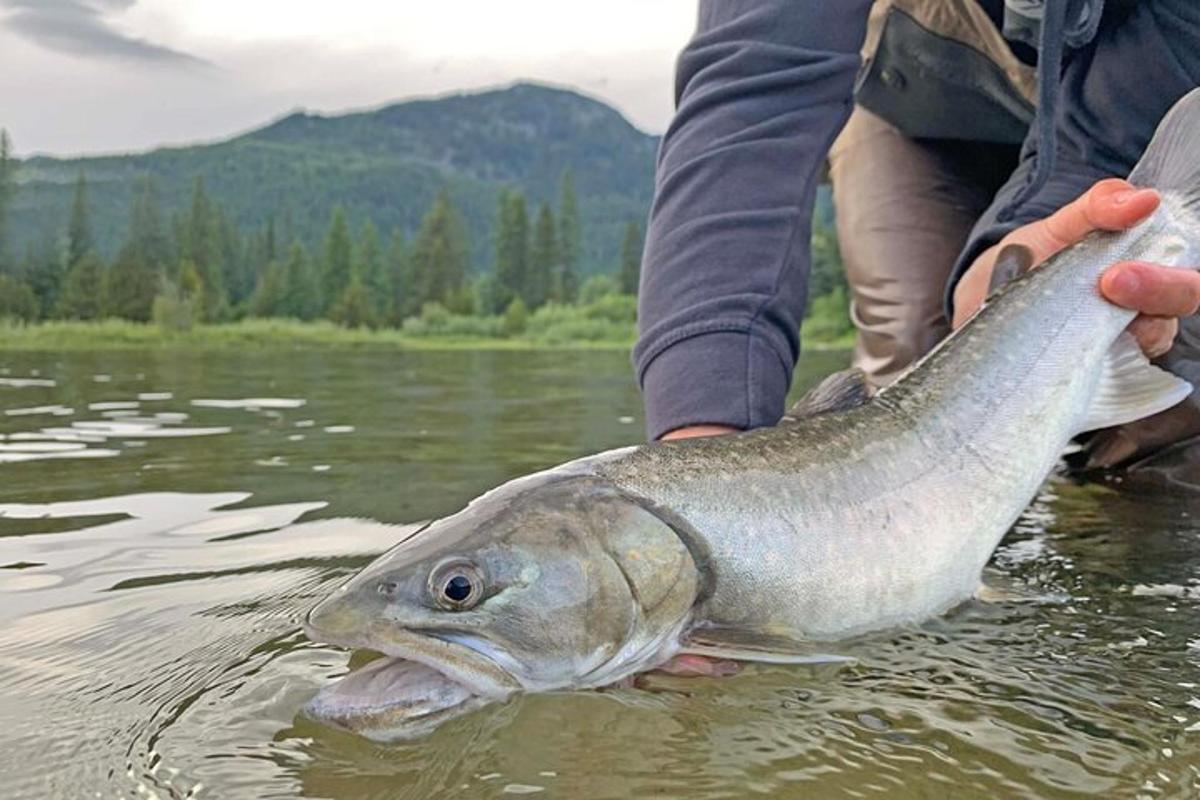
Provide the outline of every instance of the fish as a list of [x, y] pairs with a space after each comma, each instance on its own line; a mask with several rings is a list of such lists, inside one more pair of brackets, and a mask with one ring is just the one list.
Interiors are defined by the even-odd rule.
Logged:
[[1160, 413], [1190, 395], [1190, 384], [1150, 363], [1125, 329], [1136, 315], [1103, 300], [1097, 286], [1104, 269], [1130, 258], [1183, 268], [1200, 261], [1200, 88], [1187, 95], [1166, 115], [1129, 181], [1159, 190], [1162, 202], [1149, 218], [1126, 232], [1096, 232], [1033, 269], [1020, 252], [1000, 271], [1015, 279], [995, 288], [976, 315], [889, 387], [872, 395], [859, 373], [837, 373], [774, 426], [725, 436], [636, 445], [593, 455], [505, 483], [395, 545], [311, 609], [304, 626], [311, 640], [382, 655], [320, 691], [304, 712], [312, 718], [383, 742], [420, 735], [458, 716], [523, 693], [608, 687], [687, 655], [784, 664], [821, 660], [839, 639], [929, 619], [971, 599], [994, 549], [1035, 495], [1074, 436]]

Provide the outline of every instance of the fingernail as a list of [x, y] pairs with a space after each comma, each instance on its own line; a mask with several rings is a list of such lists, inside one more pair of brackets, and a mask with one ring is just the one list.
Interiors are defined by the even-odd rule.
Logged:
[[1135, 272], [1130, 269], [1120, 269], [1113, 272], [1107, 282], [1108, 284], [1109, 294], [1119, 294], [1127, 297], [1137, 294], [1141, 288], [1142, 282]]
[[1130, 188], [1114, 193], [1111, 198], [1114, 205], [1124, 205], [1142, 197], [1156, 194], [1155, 190], [1147, 188]]
[[1136, 188], [1126, 188], [1113, 194], [1110, 199], [1114, 205], [1122, 205], [1130, 201], [1134, 196], [1138, 194], [1140, 190]]

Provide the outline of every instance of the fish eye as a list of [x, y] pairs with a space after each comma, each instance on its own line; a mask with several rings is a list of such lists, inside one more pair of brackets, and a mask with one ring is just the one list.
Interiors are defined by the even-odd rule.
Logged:
[[467, 610], [477, 605], [483, 598], [483, 576], [481, 570], [470, 562], [455, 560], [437, 566], [430, 574], [429, 587], [434, 603], [447, 610], [456, 611]]

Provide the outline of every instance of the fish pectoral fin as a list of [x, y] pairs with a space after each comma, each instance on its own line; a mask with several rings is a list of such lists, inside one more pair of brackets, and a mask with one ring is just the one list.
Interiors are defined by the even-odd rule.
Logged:
[[1151, 364], [1131, 334], [1123, 332], [1114, 343], [1107, 354], [1092, 402], [1078, 433], [1121, 425], [1158, 413], [1174, 406], [1188, 397], [1193, 389], [1192, 385], [1169, 372]]
[[683, 641], [680, 653], [718, 659], [778, 664], [843, 664], [856, 662], [856, 658], [819, 652], [812, 648], [813, 643], [786, 636], [747, 629], [715, 628], [693, 630]]
[[869, 402], [874, 390], [867, 381], [865, 373], [856, 367], [831, 374], [797, 401], [783, 417], [782, 422], [793, 422], [817, 415], [848, 410]]

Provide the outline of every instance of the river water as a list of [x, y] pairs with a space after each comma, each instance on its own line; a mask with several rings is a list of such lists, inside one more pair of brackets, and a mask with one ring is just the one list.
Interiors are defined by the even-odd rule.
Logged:
[[[299, 627], [307, 607], [421, 520], [444, 514], [506, 478], [640, 438], [639, 402], [624, 354], [611, 352], [417, 352], [281, 349], [240, 354], [195, 352], [0, 354], [0, 763], [0, 797], [411, 798], [538, 796], [572, 798], [874, 797], [1197, 797], [1200, 783], [1200, 504], [1189, 491], [1051, 481], [998, 551], [986, 577], [995, 594], [924, 624], [839, 644], [836, 652], [858, 659], [852, 666], [752, 667], [723, 680], [652, 678], [644, 688], [520, 697], [453, 721], [421, 740], [383, 747], [315, 724], [297, 714], [317, 689], [347, 671], [348, 653], [307, 641]], [[807, 355], [798, 388], [843, 365], [843, 353]]]

